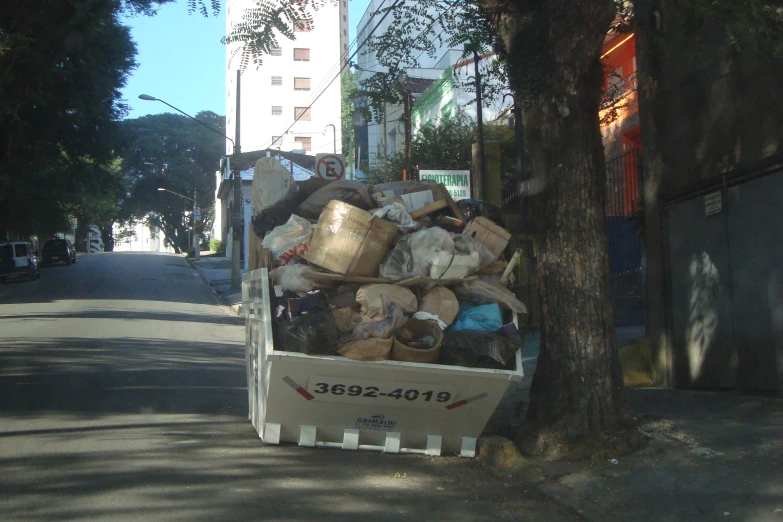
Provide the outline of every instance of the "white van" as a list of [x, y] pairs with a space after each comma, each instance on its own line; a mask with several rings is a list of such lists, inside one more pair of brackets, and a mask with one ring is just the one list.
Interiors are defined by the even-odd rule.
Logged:
[[40, 277], [39, 264], [39, 259], [31, 243], [27, 242], [4, 242], [0, 244], [0, 281], [5, 282], [16, 278], [34, 280]]

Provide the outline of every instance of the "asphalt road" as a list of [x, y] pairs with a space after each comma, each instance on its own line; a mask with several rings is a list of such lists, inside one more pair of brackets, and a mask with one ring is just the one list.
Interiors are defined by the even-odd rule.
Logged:
[[191, 521], [263, 520], [267, 521], [424, 520], [482, 521], [489, 520], [579, 520], [574, 511], [509, 478], [466, 459], [408, 456], [262, 445], [247, 419], [242, 322], [221, 305], [204, 281], [180, 256], [155, 254], [107, 253], [80, 257], [78, 264], [44, 269], [39, 281], [0, 285], [0, 521], [162, 520]]

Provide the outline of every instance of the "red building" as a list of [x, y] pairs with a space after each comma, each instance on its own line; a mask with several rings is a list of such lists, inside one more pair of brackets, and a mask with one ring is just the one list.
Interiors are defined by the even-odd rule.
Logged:
[[639, 125], [635, 34], [611, 33], [605, 39], [602, 60], [605, 72], [604, 95], [601, 104], [599, 114], [607, 161], [607, 216], [632, 216], [639, 210], [640, 177], [639, 173], [641, 146]]

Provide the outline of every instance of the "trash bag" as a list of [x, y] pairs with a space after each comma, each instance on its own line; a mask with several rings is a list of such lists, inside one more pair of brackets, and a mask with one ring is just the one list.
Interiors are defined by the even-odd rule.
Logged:
[[375, 339], [371, 338], [367, 339], [349, 342], [339, 347], [337, 351], [338, 355], [354, 360], [365, 361], [380, 361], [389, 360], [393, 339]]
[[298, 189], [295, 200], [299, 205], [318, 190], [332, 183], [332, 181], [315, 177], [310, 178], [300, 182], [296, 182]]
[[409, 232], [416, 229], [417, 225], [406, 209], [404, 204], [396, 202], [377, 210], [372, 214], [376, 217], [388, 220], [396, 224], [401, 232]]
[[362, 316], [356, 311], [351, 308], [336, 308], [332, 310], [333, 315], [338, 331], [342, 334], [349, 334], [353, 332], [356, 327], [362, 322]]
[[328, 185], [314, 192], [313, 194], [300, 204], [300, 211], [302, 216], [309, 218], [317, 219], [331, 200], [338, 200], [364, 210], [375, 208], [375, 204], [369, 193], [369, 186], [361, 182], [349, 180], [342, 180], [332, 182]]
[[362, 322], [357, 325], [352, 333], [340, 339], [338, 344], [342, 345], [348, 342], [371, 338], [382, 339], [387, 339], [391, 338], [394, 332], [408, 321], [408, 318], [404, 315], [400, 309], [395, 309], [391, 316], [377, 320], [372, 319], [362, 316]]
[[456, 205], [462, 213], [467, 223], [478, 217], [484, 217], [500, 226], [505, 228], [505, 224], [503, 219], [501, 210], [491, 203], [483, 200], [471, 199], [463, 199], [456, 202]]
[[506, 288], [501, 286], [497, 283], [487, 281], [483, 278], [465, 282], [458, 286], [453, 288], [455, 294], [459, 299], [461, 303], [465, 303], [477, 305], [485, 304], [498, 303], [517, 313], [528, 313], [525, 304], [518, 300], [514, 294]]
[[450, 290], [442, 286], [437, 286], [426, 292], [420, 302], [419, 311], [437, 316], [439, 320], [448, 325], [452, 324], [459, 311], [460, 305], [454, 293]]
[[295, 264], [291, 264], [276, 268], [271, 273], [273, 284], [281, 286], [284, 290], [288, 290], [296, 292], [307, 292], [313, 290], [314, 286], [314, 282], [306, 277], [306, 273], [311, 269], [307, 265]]
[[521, 337], [517, 335], [513, 336], [506, 336], [483, 331], [460, 330], [462, 331], [447, 331], [441, 348], [439, 364], [478, 368], [515, 370], [515, 353], [522, 347]]
[[278, 321], [279, 340], [283, 350], [304, 353], [310, 355], [326, 355], [334, 353], [337, 347], [338, 331], [331, 310], [326, 308], [295, 317], [290, 320]]
[[361, 287], [358, 291], [356, 296], [356, 300], [361, 306], [361, 314], [370, 319], [380, 319], [391, 317], [396, 310], [400, 310], [403, 314], [412, 314], [416, 312], [418, 308], [418, 303], [415, 295], [407, 288], [400, 286], [389, 284], [369, 284]]
[[276, 227], [264, 237], [261, 243], [263, 247], [270, 250], [273, 259], [283, 265], [287, 265], [291, 263], [295, 256], [305, 254], [308, 248], [308, 241], [312, 231], [313, 225], [305, 219], [293, 214], [286, 223], [286, 224]]
[[262, 238], [276, 227], [283, 225], [290, 219], [292, 215], [300, 213], [299, 205], [292, 201], [287, 199], [265, 209], [256, 215], [252, 220], [252, 225], [256, 235]]
[[396, 281], [417, 277], [429, 277], [435, 279], [462, 279], [494, 261], [492, 253], [481, 243], [466, 235], [449, 233], [437, 226], [419, 231], [399, 240], [379, 269], [380, 276]]
[[461, 304], [459, 313], [451, 327], [450, 331], [459, 331], [463, 330], [496, 332], [503, 327], [502, 311], [499, 304], [494, 303], [492, 304], [475, 306], [467, 304]]
[[384, 261], [379, 268], [379, 277], [395, 281], [399, 281], [413, 277], [413, 259], [410, 246], [410, 236], [405, 236], [397, 241], [395, 246], [389, 253]]

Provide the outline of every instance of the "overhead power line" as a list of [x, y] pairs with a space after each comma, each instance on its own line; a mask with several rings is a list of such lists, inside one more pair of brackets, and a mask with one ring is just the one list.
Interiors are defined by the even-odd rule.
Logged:
[[[315, 102], [322, 96], [331, 85], [342, 73], [358, 53], [361, 48], [367, 40], [366, 38], [364, 41], [360, 43], [350, 56], [348, 60], [344, 62], [339, 71], [306, 107], [303, 108], [310, 109]], [[390, 6], [378, 22], [369, 33], [370, 35], [374, 33], [376, 29], [380, 26], [392, 10], [405, 1], [406, 0], [395, 0], [394, 4]], [[285, 131], [275, 135], [284, 135], [288, 133], [304, 114], [307, 111], [300, 111], [300, 113], [288, 127]]]

